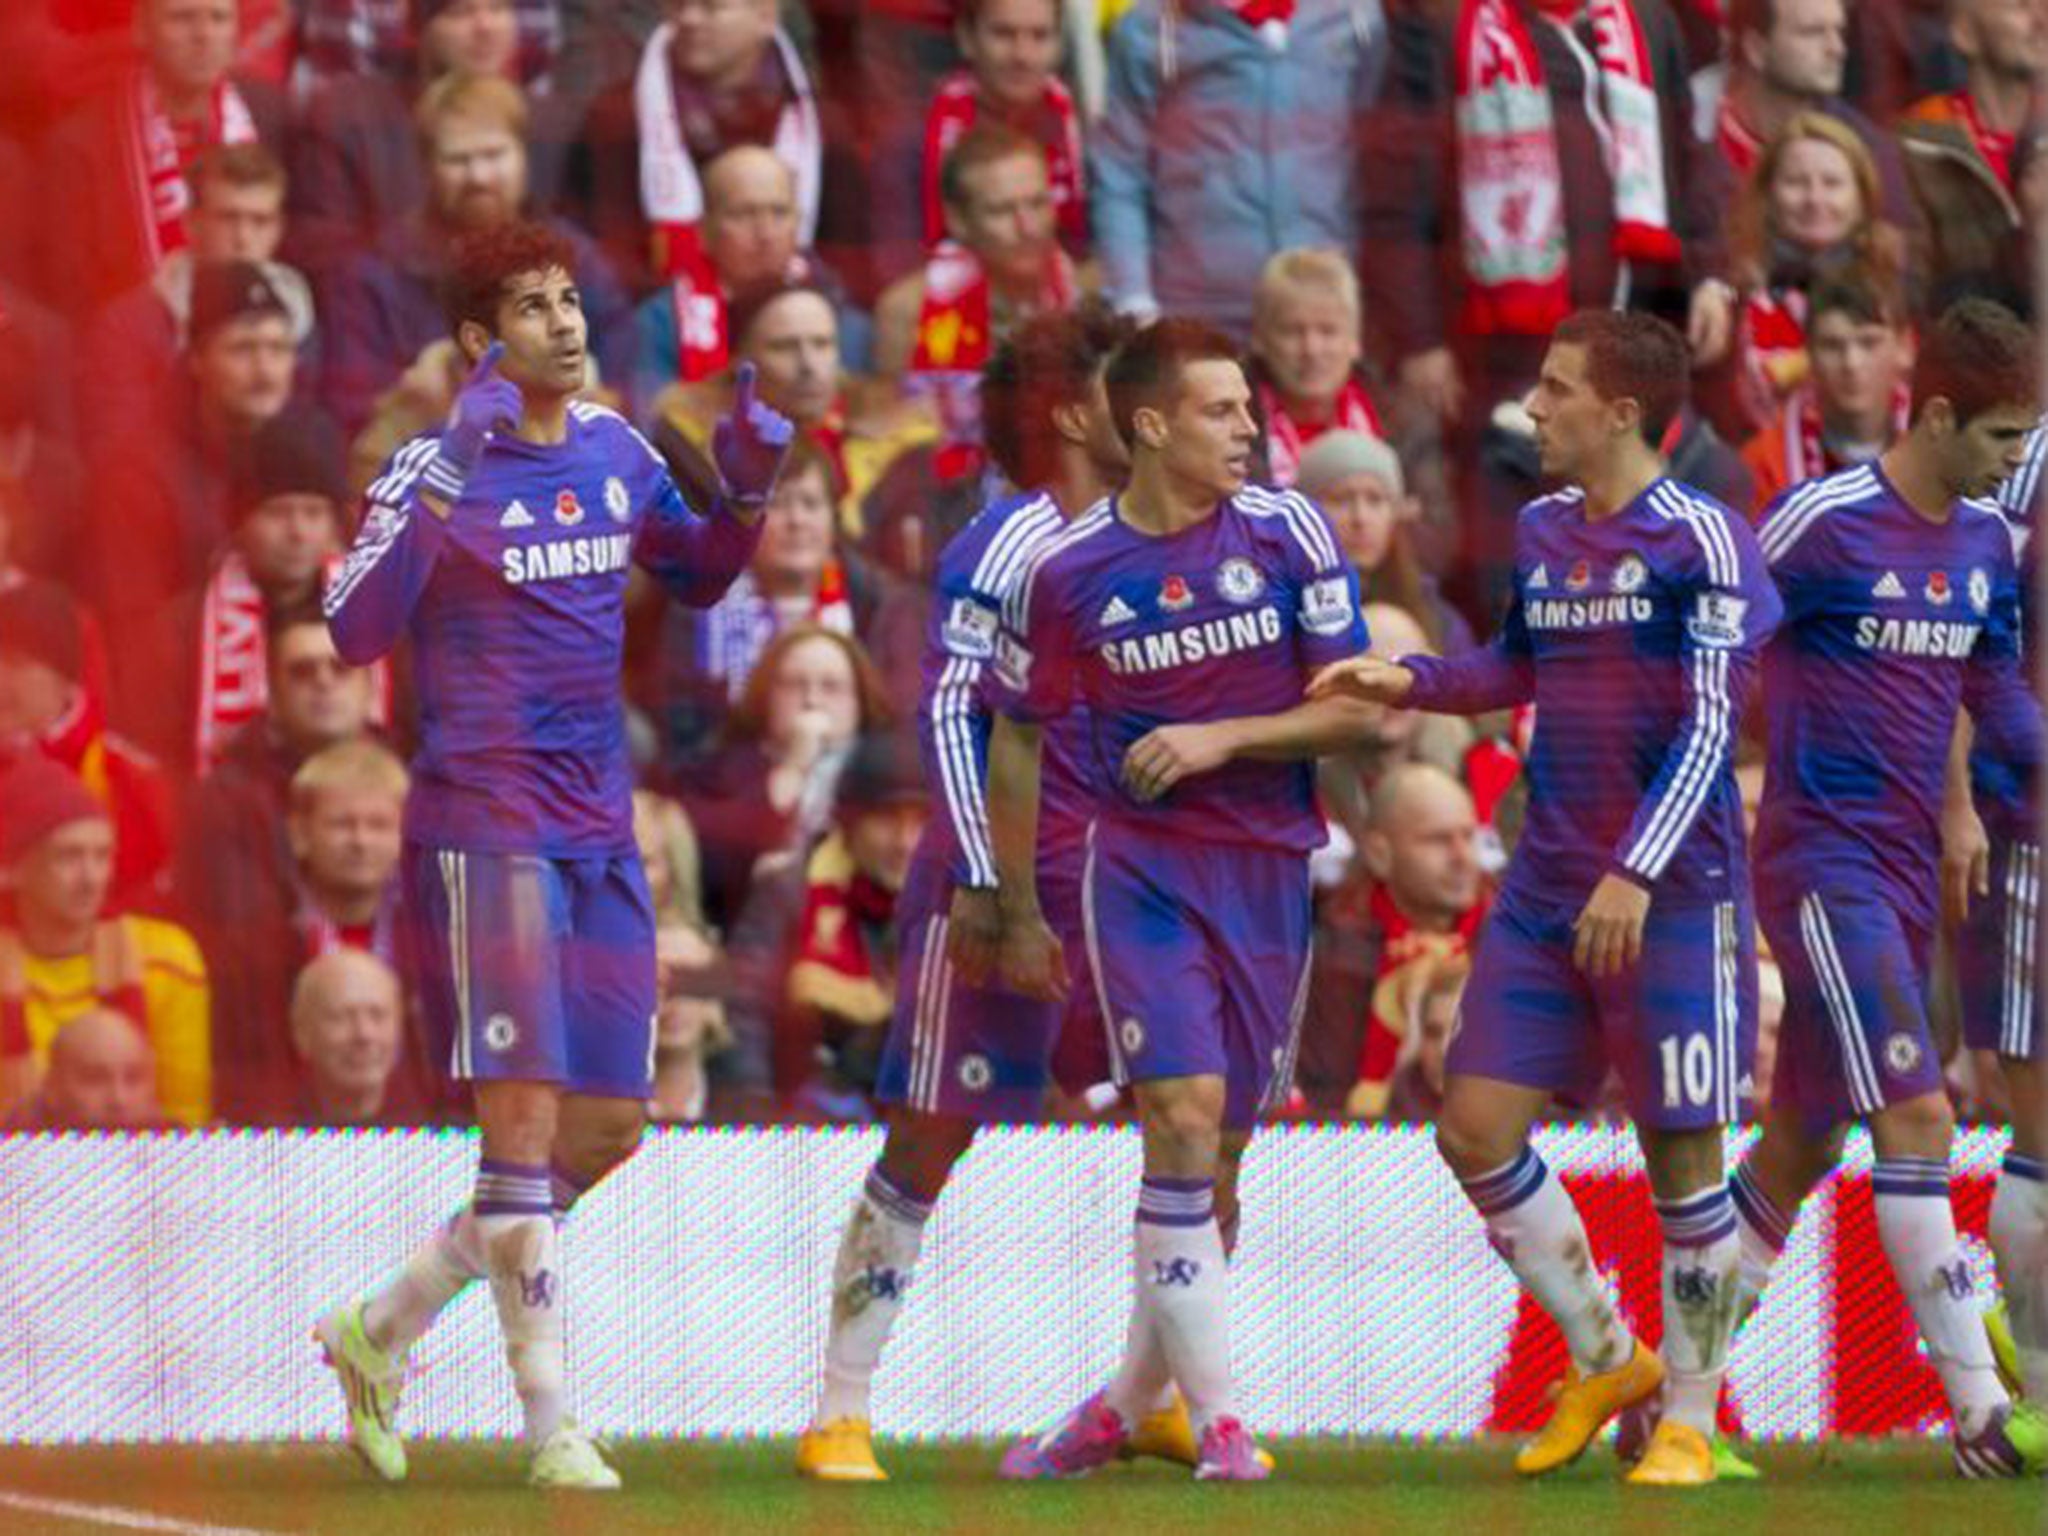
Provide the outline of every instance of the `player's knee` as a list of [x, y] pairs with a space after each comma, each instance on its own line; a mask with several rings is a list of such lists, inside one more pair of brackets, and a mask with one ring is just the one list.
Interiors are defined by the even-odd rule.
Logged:
[[1498, 1128], [1474, 1123], [1453, 1112], [1448, 1103], [1435, 1128], [1436, 1145], [1440, 1156], [1455, 1176], [1462, 1180], [1469, 1180], [1499, 1168], [1514, 1159], [1520, 1149], [1520, 1139], [1511, 1139]]
[[1954, 1115], [1946, 1094], [1938, 1092], [1920, 1095], [1910, 1100], [1888, 1106], [1872, 1119], [1871, 1130], [1877, 1154], [1883, 1157], [1945, 1158], [1948, 1154], [1954, 1133]]
[[1197, 1080], [1178, 1082], [1171, 1087], [1140, 1090], [1149, 1168], [1160, 1156], [1189, 1171], [1198, 1167], [1213, 1174], [1221, 1146], [1225, 1094], [1221, 1083]]

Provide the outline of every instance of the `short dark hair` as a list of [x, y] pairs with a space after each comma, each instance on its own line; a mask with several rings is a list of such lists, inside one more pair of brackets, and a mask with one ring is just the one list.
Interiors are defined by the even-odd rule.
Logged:
[[822, 442], [809, 432], [800, 429], [794, 434], [777, 479], [777, 487], [788, 485], [805, 474], [816, 473], [823, 479], [828, 502], [836, 507], [845, 494], [839, 466]]
[[558, 268], [574, 277], [576, 270], [575, 250], [564, 236], [543, 224], [516, 220], [468, 233], [457, 241], [446, 279], [444, 301], [451, 332], [471, 320], [494, 334], [497, 329], [497, 311], [509, 282], [520, 276]]
[[1853, 264], [1815, 279], [1809, 290], [1806, 329], [1810, 332], [1824, 313], [1842, 313], [1859, 324], [1880, 325], [1896, 330], [1907, 326], [1911, 316], [1902, 287], [1887, 273], [1866, 264]]
[[1043, 165], [1046, 160], [1045, 148], [1035, 139], [1003, 123], [992, 121], [981, 121], [968, 128], [945, 155], [940, 168], [940, 193], [944, 203], [955, 208], [965, 208], [969, 202], [968, 180], [976, 172], [986, 166], [1014, 158], [1031, 157]]
[[273, 189], [281, 195], [287, 190], [287, 172], [277, 157], [265, 144], [251, 142], [215, 145], [198, 153], [187, 173], [187, 180], [194, 202], [209, 202], [207, 188], [215, 186], [242, 188], [263, 187]]
[[1108, 359], [1132, 334], [1132, 323], [1095, 301], [1068, 312], [1036, 316], [1017, 328], [994, 352], [982, 371], [981, 392], [984, 441], [991, 458], [1012, 485], [1025, 490], [1046, 486], [1055, 476], [1059, 447], [1049, 419], [1058, 407], [1082, 402]]
[[1931, 399], [1946, 398], [1954, 409], [1959, 428], [1993, 409], [2039, 402], [2039, 360], [2032, 331], [2004, 306], [1984, 298], [1970, 297], [1951, 305], [1922, 336], [1912, 376], [1914, 422]]
[[1169, 412], [1178, 397], [1183, 369], [1192, 364], [1205, 361], [1241, 362], [1241, 349], [1228, 335], [1202, 321], [1169, 317], [1152, 322], [1120, 347], [1107, 366], [1105, 378], [1114, 425], [1127, 447], [1136, 447], [1135, 412], [1143, 407]]
[[732, 352], [736, 355], [742, 351], [755, 324], [766, 310], [786, 297], [797, 294], [808, 294], [820, 299], [833, 314], [836, 326], [839, 319], [838, 307], [830, 293], [814, 282], [771, 278], [749, 285], [733, 295], [727, 304], [727, 329]]
[[1726, 25], [1728, 37], [1738, 39], [1749, 33], [1766, 36], [1774, 29], [1777, 19], [1776, 0], [1728, 0]]
[[1646, 443], [1655, 448], [1689, 401], [1690, 352], [1682, 335], [1668, 322], [1642, 312], [1584, 308], [1567, 317], [1554, 331], [1551, 342], [1580, 346], [1586, 352], [1588, 380], [1595, 392], [1608, 401], [1635, 399], [1640, 409], [1640, 431]]
[[264, 629], [267, 645], [267, 661], [273, 666], [280, 652], [276, 642], [286, 631], [302, 627], [326, 627], [326, 621], [318, 598], [264, 604]]

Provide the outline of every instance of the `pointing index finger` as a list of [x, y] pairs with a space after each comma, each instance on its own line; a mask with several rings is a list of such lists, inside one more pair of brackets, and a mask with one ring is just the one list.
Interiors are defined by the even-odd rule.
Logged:
[[494, 340], [477, 362], [467, 381], [467, 385], [475, 385], [489, 378], [499, 366], [505, 353], [505, 345], [502, 340]]
[[738, 368], [733, 412], [735, 417], [744, 420], [751, 411], [754, 401], [756, 373], [755, 366], [750, 362], [742, 362]]

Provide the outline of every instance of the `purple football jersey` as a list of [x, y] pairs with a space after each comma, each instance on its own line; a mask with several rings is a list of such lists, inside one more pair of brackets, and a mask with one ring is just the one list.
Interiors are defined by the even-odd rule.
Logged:
[[1314, 803], [1312, 764], [1240, 761], [1183, 781], [1155, 804], [1140, 803], [1122, 785], [1121, 766], [1128, 748], [1157, 726], [1281, 713], [1301, 703], [1305, 682], [1316, 668], [1367, 648], [1355, 577], [1320, 509], [1300, 494], [1247, 486], [1201, 523], [1167, 536], [1148, 536], [1121, 519], [1115, 497], [1050, 539], [1011, 594], [999, 639], [992, 699], [1015, 718], [1047, 722], [1082, 701], [1089, 719], [1083, 763], [1101, 815], [1157, 835], [1305, 851], [1321, 845], [1326, 832]]
[[1589, 520], [1576, 488], [1532, 501], [1520, 511], [1512, 605], [1492, 645], [1456, 659], [1410, 658], [1414, 707], [1469, 715], [1535, 700], [1537, 721], [1526, 770], [1530, 793], [1527, 819], [1505, 880], [1508, 888], [1539, 900], [1580, 905], [1603, 876], [1613, 870], [1660, 892], [1720, 902], [1747, 890], [1747, 866], [1739, 797], [1732, 777], [1732, 747], [1760, 648], [1778, 620], [1779, 604], [1751, 529], [1729, 509], [1678, 481], [1661, 477], [1630, 504], [1602, 520]]
[[1914, 924], [1934, 922], [1940, 815], [1948, 751], [1959, 705], [1969, 707], [1985, 750], [2031, 774], [2040, 764], [2043, 720], [2020, 667], [2020, 602], [2010, 531], [1994, 508], [1958, 501], [1946, 523], [1932, 523], [1913, 510], [1874, 464], [1809, 481], [1781, 496], [1767, 513], [1759, 537], [1785, 604], [1786, 624], [1765, 657], [1765, 691], [1770, 753], [1758, 832], [1758, 894], [1765, 904], [1806, 890], [1880, 892]]

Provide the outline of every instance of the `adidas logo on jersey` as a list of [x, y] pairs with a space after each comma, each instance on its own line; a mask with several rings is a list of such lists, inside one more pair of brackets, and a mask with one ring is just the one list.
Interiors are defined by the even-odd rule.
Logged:
[[501, 517], [499, 526], [506, 529], [521, 528], [530, 528], [534, 526], [534, 519], [521, 501], [515, 499], [506, 509]]
[[1099, 615], [1098, 622], [1101, 627], [1109, 627], [1129, 622], [1136, 618], [1136, 612], [1119, 596], [1114, 594]]
[[1547, 590], [1549, 582], [1546, 564], [1539, 564], [1530, 575], [1526, 584], [1528, 590]]
[[1873, 587], [1872, 594], [1877, 599], [1903, 599], [1906, 595], [1903, 584], [1894, 571], [1886, 571]]

